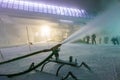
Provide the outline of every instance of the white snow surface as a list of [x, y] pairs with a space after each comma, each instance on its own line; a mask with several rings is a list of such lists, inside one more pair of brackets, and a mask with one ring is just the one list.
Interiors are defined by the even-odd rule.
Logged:
[[[63, 78], [70, 70], [78, 79], [83, 80], [120, 80], [120, 67], [119, 69], [120, 63], [120, 46], [104, 45], [94, 45], [76, 44], [65, 44], [60, 47], [61, 48], [60, 53], [60, 59], [67, 60], [69, 60], [69, 56], [73, 56], [74, 61], [76, 57], [78, 64], [81, 64], [81, 62], [84, 62], [90, 66], [93, 72], [91, 72], [84, 67], [78, 68], [72, 67], [67, 65], [62, 68], [61, 69], [58, 77], [55, 76], [57, 69], [59, 66], [59, 64], [55, 63], [48, 63], [43, 70], [45, 72], [37, 72], [33, 71], [29, 73], [24, 75], [18, 76], [12, 78], [8, 78], [4, 76], [0, 76], [0, 80], [49, 80], [47, 79], [54, 80], [60, 80], [62, 76]], [[23, 71], [24, 70], [28, 69], [32, 62], [36, 62], [34, 63], [36, 64], [40, 62], [48, 56], [51, 52], [47, 52], [47, 53], [38, 54], [31, 57], [13, 62], [1, 65], [0, 66], [0, 74], [9, 74]], [[0, 50], [4, 57], [4, 59], [3, 59], [0, 57], [1, 62], [7, 60], [30, 53], [28, 46], [29, 45], [25, 45], [21, 46], [5, 48], [1, 48]], [[54, 46], [56, 44], [32, 44], [31, 47], [32, 52], [44, 49], [48, 49]], [[68, 80], [72, 80], [70, 77]], [[39, 67], [38, 69], [40, 69]]]

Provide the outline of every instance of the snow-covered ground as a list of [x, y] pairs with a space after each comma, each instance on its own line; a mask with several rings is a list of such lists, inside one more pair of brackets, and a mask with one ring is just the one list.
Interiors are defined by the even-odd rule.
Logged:
[[[32, 72], [25, 75], [20, 76], [9, 79], [8, 77], [8, 80], [49, 80], [47, 79], [54, 80], [60, 80], [61, 75], [62, 76], [64, 77], [70, 70], [78, 79], [85, 80], [120, 80], [120, 67], [119, 69], [120, 63], [120, 46], [104, 45], [93, 45], [75, 44], [65, 44], [61, 46], [60, 57], [60, 59], [67, 60], [69, 60], [69, 56], [73, 56], [74, 61], [76, 57], [78, 64], [79, 64], [83, 61], [88, 64], [91, 68], [93, 72], [88, 71], [87, 69], [83, 67], [81, 68], [77, 68], [69, 66], [67, 66], [67, 65], [62, 68], [59, 73], [59, 77], [55, 77], [54, 73], [55, 74], [59, 64], [53, 63], [48, 63], [45, 67], [43, 71], [50, 73], [50, 74], [38, 72], [39, 73]], [[48, 56], [51, 52], [47, 52], [47, 53], [38, 54], [28, 58], [13, 62], [6, 64], [0, 65], [0, 74], [13, 73], [19, 72], [23, 70], [28, 69], [32, 62], [36, 62], [34, 63], [36, 64], [40, 62]], [[1, 58], [0, 57], [1, 62], [7, 60], [12, 58], [30, 53], [29, 49], [27, 45], [24, 45], [24, 46], [8, 48], [1, 49], [1, 53], [3, 54], [4, 58], [4, 60]], [[33, 44], [35, 45], [31, 45], [31, 52], [32, 52], [44, 49], [48, 49], [54, 46], [56, 44]], [[0, 80], [7, 80], [6, 77], [0, 77]], [[71, 80], [70, 78], [69, 80]]]

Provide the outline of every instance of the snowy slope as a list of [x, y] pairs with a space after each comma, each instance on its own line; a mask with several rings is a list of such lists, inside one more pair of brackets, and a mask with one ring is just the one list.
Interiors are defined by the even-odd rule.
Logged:
[[[60, 58], [60, 59], [67, 60], [68, 60], [69, 56], [73, 56], [74, 60], [76, 57], [79, 64], [83, 61], [89, 65], [93, 71], [94, 72], [91, 72], [84, 68], [85, 67], [80, 68], [80, 69], [68, 66], [65, 66], [60, 70], [59, 77], [62, 76], [64, 77], [69, 71], [72, 71], [74, 75], [76, 75], [77, 78], [85, 80], [119, 80], [120, 78], [120, 67], [119, 69], [120, 63], [119, 64], [120, 58], [120, 46], [116, 46], [98, 45], [92, 45], [74, 44], [66, 44], [62, 46], [61, 45]], [[49, 54], [49, 53], [42, 54], [36, 55], [32, 57], [25, 59], [19, 61], [13, 62], [9, 64], [0, 65], [0, 73], [12, 73], [19, 72], [23, 70], [28, 69], [31, 63], [34, 62], [37, 64], [37, 63], [46, 58]], [[27, 79], [28, 80], [32, 80], [36, 79], [37, 77], [37, 80], [47, 80], [50, 78], [56, 78], [52, 80], [58, 80], [61, 78], [57, 78], [53, 75], [50, 74], [55, 74], [57, 69], [59, 65], [59, 64], [54, 63], [50, 63], [46, 65], [44, 71], [50, 73], [49, 75], [44, 73], [29, 73], [30, 74], [20, 76], [13, 78], [9, 79], [12, 80], [23, 80]], [[27, 54], [28, 50], [27, 46], [20, 46], [22, 47], [10, 48], [9, 47], [9, 51], [7, 47], [6, 51], [4, 48], [3, 54], [6, 59], [7, 59], [10, 57], [8, 55], [12, 55], [10, 56], [11, 59], [11, 56], [14, 57], [21, 55], [24, 55], [23, 52], [26, 54]], [[33, 51], [41, 49], [40, 50], [44, 48], [48, 48], [53, 45], [46, 46], [41, 44], [37, 45], [39, 44], [35, 45], [32, 45], [31, 47]], [[1, 79], [0, 77], [0, 80], [8, 80], [6, 79]], [[41, 75], [42, 74], [43, 76], [40, 76], [38, 77], [39, 74]], [[30, 76], [27, 75], [32, 75], [32, 77]], [[21, 51], [22, 53], [19, 52]], [[33, 77], [34, 79], [32, 79]]]

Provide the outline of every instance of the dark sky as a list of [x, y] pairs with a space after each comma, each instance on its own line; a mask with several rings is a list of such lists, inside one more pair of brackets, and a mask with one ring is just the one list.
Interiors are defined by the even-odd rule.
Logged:
[[91, 13], [95, 13], [99, 12], [101, 8], [100, 7], [100, 1], [102, 0], [30, 0], [33, 1], [38, 1], [43, 3], [52, 4], [60, 6], [72, 7], [85, 9], [86, 10]]

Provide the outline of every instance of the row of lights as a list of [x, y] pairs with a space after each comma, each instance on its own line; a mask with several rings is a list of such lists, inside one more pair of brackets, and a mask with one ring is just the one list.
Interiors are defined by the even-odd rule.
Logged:
[[0, 0], [0, 3], [1, 7], [6, 8], [10, 8], [23, 10], [30, 11], [38, 12], [47, 13], [61, 15], [69, 16], [80, 17], [87, 17], [88, 16], [85, 10], [81, 9], [80, 10], [78, 9], [73, 8], [69, 8], [57, 6], [44, 4], [32, 2], [27, 1], [15, 0]]

